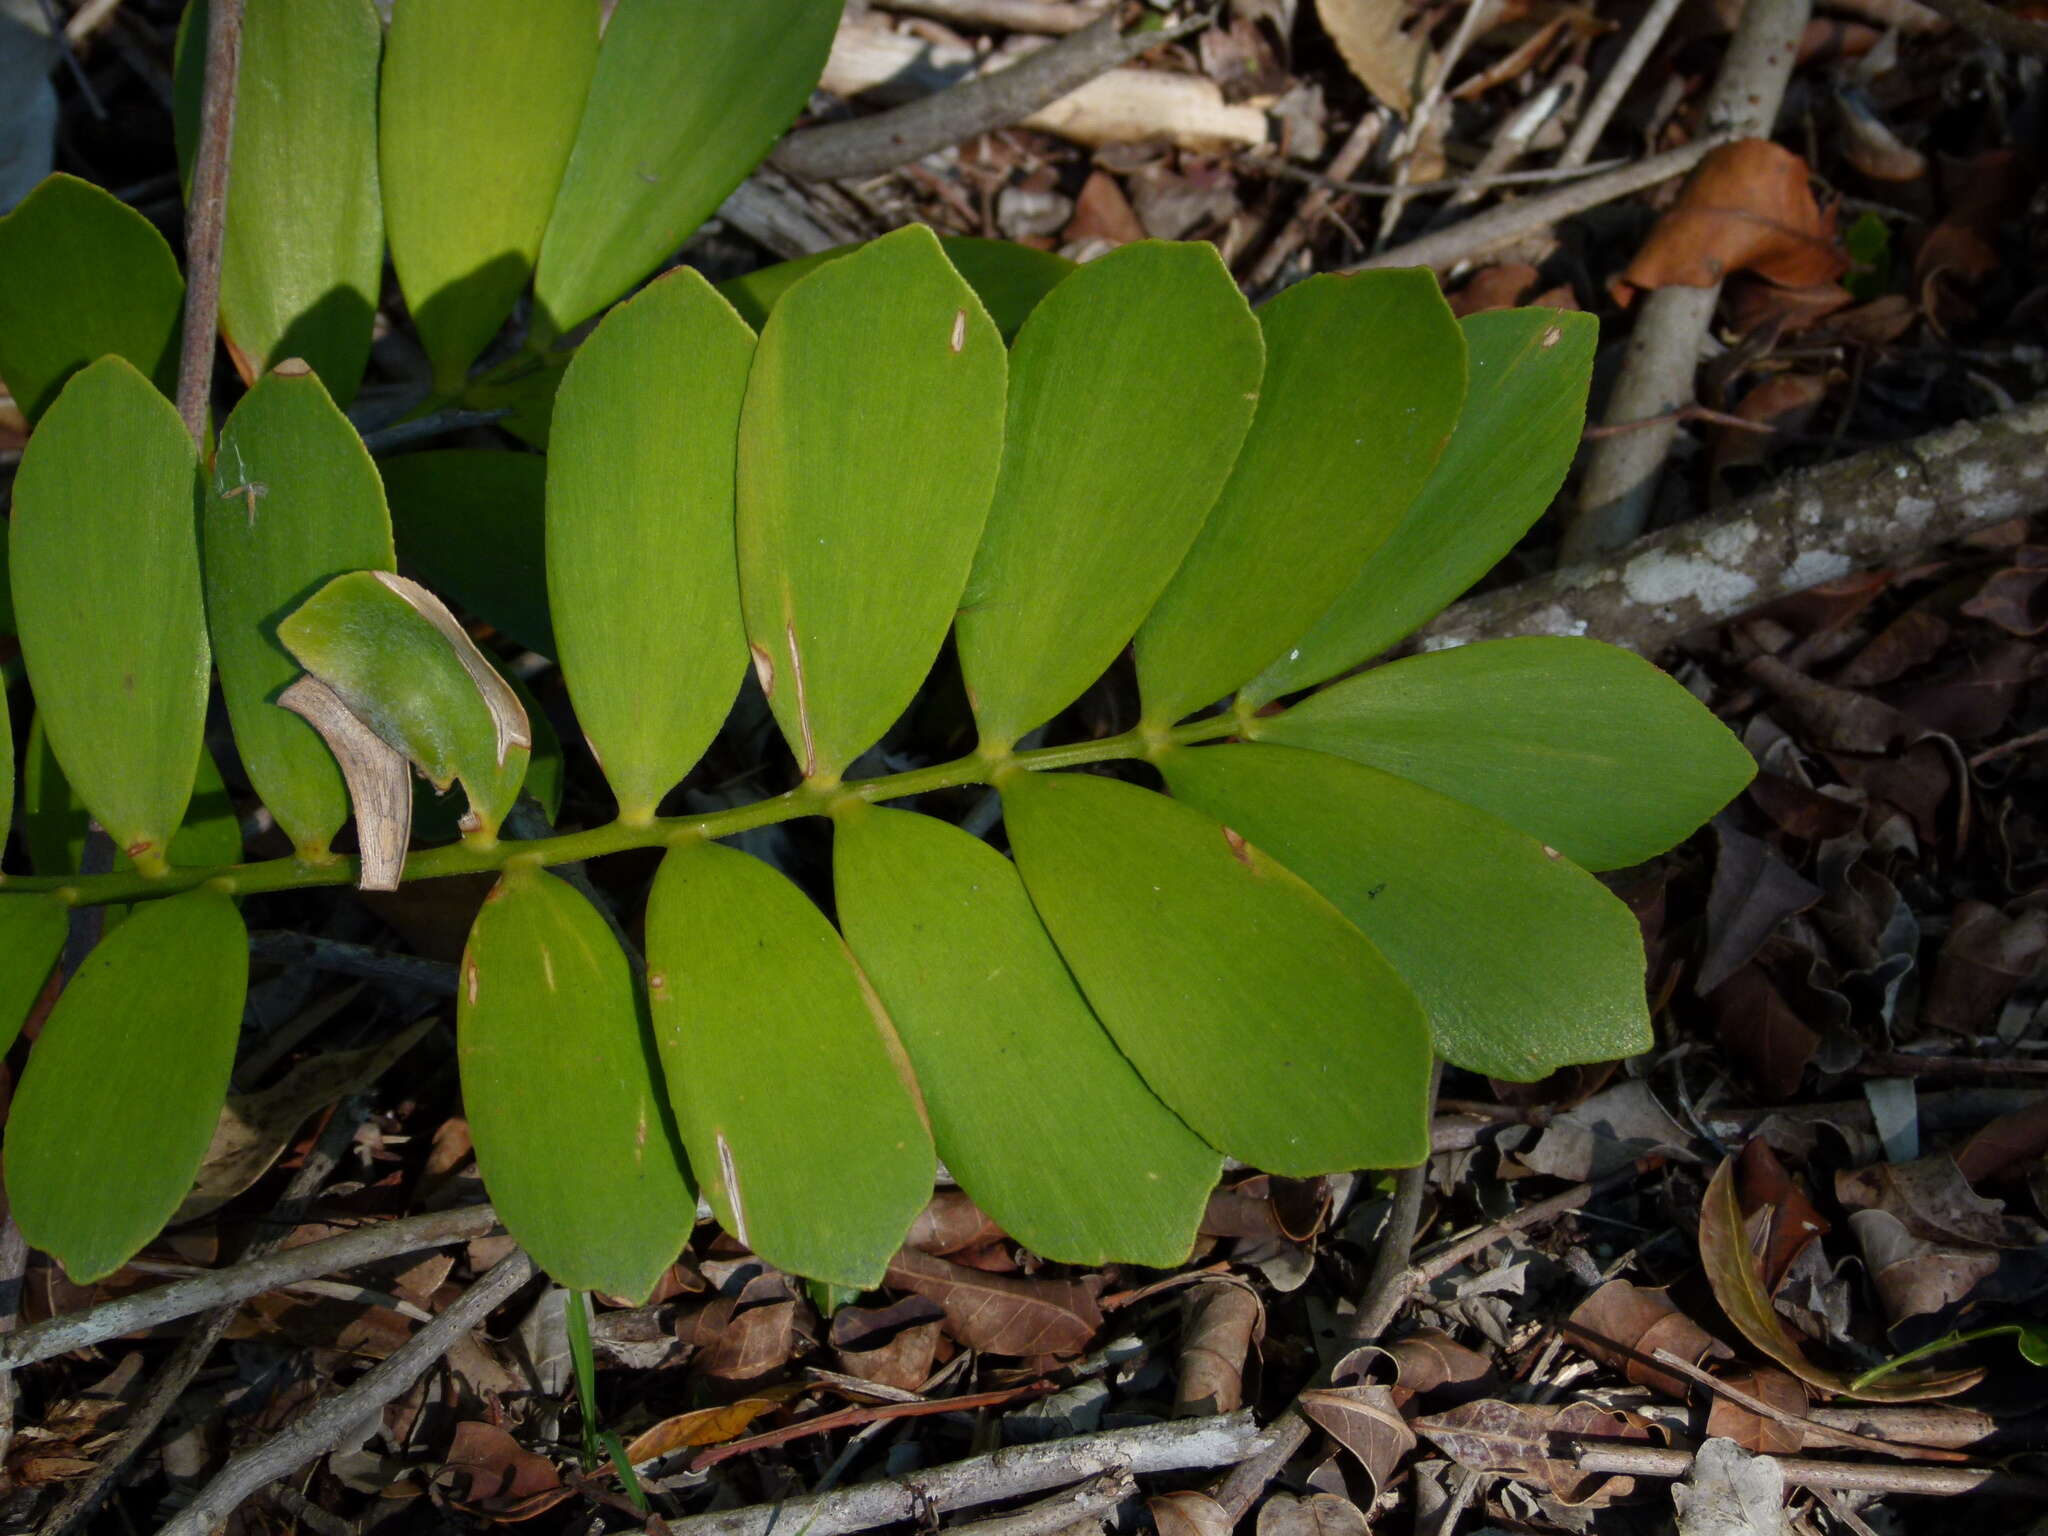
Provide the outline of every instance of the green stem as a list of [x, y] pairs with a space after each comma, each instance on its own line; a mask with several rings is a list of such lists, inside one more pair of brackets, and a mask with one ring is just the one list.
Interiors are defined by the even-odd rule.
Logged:
[[1966, 1344], [2001, 1335], [2013, 1335], [2024, 1340], [2028, 1331], [2022, 1324], [2000, 1324], [1966, 1332], [1955, 1332], [1892, 1358], [1852, 1379], [1847, 1390], [1852, 1393], [1859, 1392], [1913, 1363], [1936, 1354], [1946, 1353]]
[[[641, 848], [723, 838], [798, 817], [828, 815], [833, 801], [846, 794], [877, 803], [941, 789], [991, 782], [992, 774], [1009, 764], [1035, 772], [1146, 755], [1150, 744], [1137, 730], [1119, 736], [991, 758], [975, 754], [945, 763], [827, 788], [804, 784], [777, 797], [705, 815], [658, 818], [638, 826], [619, 822], [531, 841], [453, 844], [413, 852], [405, 862], [402, 878], [407, 881], [498, 871], [513, 861], [550, 866]], [[205, 867], [172, 867], [153, 879], [135, 870], [95, 876], [0, 876], [0, 891], [48, 894], [70, 906], [89, 906], [169, 896], [206, 885], [224, 894], [244, 895], [353, 884], [357, 861], [341, 857], [321, 865], [291, 856], [259, 863]], [[1179, 726], [1169, 734], [1176, 745], [1211, 740], [1235, 733], [1236, 722], [1225, 714]]]

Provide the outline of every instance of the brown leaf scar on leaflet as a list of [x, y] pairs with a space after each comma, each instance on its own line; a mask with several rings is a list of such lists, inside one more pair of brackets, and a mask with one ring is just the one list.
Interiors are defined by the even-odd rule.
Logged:
[[1224, 825], [1221, 830], [1233, 857], [1247, 868], [1254, 867], [1248, 852], [1246, 839], [1231, 827]]
[[734, 1223], [733, 1237], [743, 1245], [749, 1244], [746, 1219], [742, 1203], [736, 1164], [731, 1147], [722, 1132], [716, 1133], [715, 1140], [718, 1161]]
[[967, 312], [963, 309], [956, 310], [952, 326], [950, 341], [950, 350], [957, 355], [963, 350], [966, 336], [967, 324]]
[[1562, 339], [1562, 327], [1558, 325], [1553, 325], [1546, 328], [1541, 337], [1540, 342], [1541, 347], [1546, 350], [1556, 345]]
[[749, 647], [757, 680], [765, 697], [772, 698], [775, 678], [775, 671], [772, 657], [766, 648], [754, 642]]
[[467, 1001], [472, 1007], [477, 1003], [479, 992], [479, 973], [477, 964], [473, 957], [465, 957], [464, 973]]
[[1562, 852], [1546, 844], [1542, 847], [1544, 853], [1551, 861], [1562, 862], [1563, 858]]

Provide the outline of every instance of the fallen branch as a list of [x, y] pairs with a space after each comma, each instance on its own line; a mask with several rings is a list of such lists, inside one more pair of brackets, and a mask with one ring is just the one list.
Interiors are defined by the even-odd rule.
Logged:
[[1572, 567], [1460, 602], [1424, 628], [1417, 637], [1422, 649], [1439, 649], [1483, 639], [1536, 634], [1589, 636], [1650, 654], [1686, 633], [1857, 570], [1881, 567], [1984, 527], [2048, 508], [2048, 400], [1962, 424], [1792, 474], [1721, 512], [1660, 531], [1595, 564]]
[[786, 137], [769, 162], [786, 173], [814, 181], [881, 174], [973, 136], [1017, 123], [1111, 70], [1191, 29], [1122, 34], [1113, 11], [1074, 33], [1001, 70], [969, 79], [931, 96], [867, 117], [801, 130]]
[[1104, 1520], [1124, 1500], [1136, 1496], [1137, 1485], [1127, 1470], [1103, 1475], [1014, 1511], [975, 1522], [948, 1528], [947, 1536], [1050, 1536], [1073, 1529], [1083, 1522]]
[[[1265, 1441], [1248, 1410], [1227, 1416], [1173, 1421], [1005, 1449], [903, 1477], [842, 1488], [826, 1494], [667, 1521], [668, 1536], [776, 1536], [803, 1531], [808, 1536], [841, 1536], [899, 1522], [924, 1522], [940, 1514], [1121, 1474], [1133, 1476], [1233, 1465], [1256, 1452]], [[200, 1536], [195, 1532], [166, 1532], [164, 1536]]]
[[181, 1513], [163, 1527], [160, 1536], [208, 1536], [249, 1497], [336, 1445], [351, 1429], [398, 1397], [463, 1337], [534, 1274], [534, 1264], [522, 1251], [515, 1250], [433, 1320], [344, 1392], [324, 1398], [262, 1445], [232, 1458]]
[[[1781, 1471], [1786, 1486], [1925, 1495], [1992, 1493], [2040, 1498], [2048, 1495], [2048, 1479], [2015, 1475], [1993, 1468], [1894, 1466], [1789, 1458], [1770, 1458]], [[1576, 1464], [1583, 1473], [1683, 1479], [1693, 1475], [1694, 1452], [1586, 1442], [1577, 1445]]]
[[220, 275], [242, 35], [243, 0], [215, 0], [209, 9], [198, 141], [187, 210], [186, 289], [177, 396], [179, 414], [196, 444], [205, 451], [214, 354], [217, 338]]
[[1598, 140], [1679, 9], [1682, 0], [1653, 0], [1579, 121], [1558, 162], [1559, 168], [1583, 166], [1590, 160]]
[[469, 1240], [493, 1232], [498, 1224], [493, 1208], [486, 1203], [384, 1222], [141, 1292], [115, 1298], [84, 1312], [60, 1315], [0, 1339], [0, 1373], [218, 1307], [237, 1303], [268, 1291], [389, 1258]]
[[1603, 175], [1591, 176], [1555, 190], [1490, 209], [1471, 218], [1371, 256], [1345, 270], [1423, 266], [1440, 269], [1481, 258], [1496, 249], [1549, 226], [1689, 172], [1723, 138], [1708, 138]]
[[1957, 1451], [1888, 1440], [1828, 1425], [1805, 1415], [1785, 1410], [1732, 1384], [1668, 1350], [1655, 1349], [1651, 1357], [1665, 1367], [1745, 1409], [1795, 1430], [1805, 1439], [1819, 1439], [1845, 1448], [1856, 1449], [1912, 1460], [1963, 1462], [1969, 1458]]

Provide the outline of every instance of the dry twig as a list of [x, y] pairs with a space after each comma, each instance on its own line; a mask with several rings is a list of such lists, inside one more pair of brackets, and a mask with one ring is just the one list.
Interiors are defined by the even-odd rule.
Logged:
[[1834, 1427], [1807, 1416], [1781, 1409], [1667, 1350], [1653, 1350], [1655, 1361], [1751, 1412], [1799, 1431], [1802, 1435], [1824, 1439], [1838, 1445], [1913, 1460], [1964, 1462], [1968, 1457], [1951, 1450], [1901, 1443]]
[[1598, 140], [1679, 9], [1683, 0], [1653, 0], [1585, 111], [1559, 159], [1559, 168], [1583, 166], [1589, 161]]
[[219, 287], [242, 30], [243, 0], [215, 0], [209, 10], [199, 136], [187, 213], [187, 256], [186, 291], [177, 399], [179, 413], [195, 443], [204, 449], [218, 318]]
[[[2048, 1495], [2048, 1480], [2010, 1474], [1994, 1468], [1902, 1466], [1851, 1463], [1789, 1457], [1772, 1459], [1782, 1472], [1786, 1486], [1926, 1495], [1998, 1493], [2038, 1499]], [[1581, 1442], [1577, 1448], [1576, 1463], [1582, 1472], [1678, 1479], [1692, 1476], [1695, 1453], [1686, 1450], [1623, 1446], [1608, 1442]]]

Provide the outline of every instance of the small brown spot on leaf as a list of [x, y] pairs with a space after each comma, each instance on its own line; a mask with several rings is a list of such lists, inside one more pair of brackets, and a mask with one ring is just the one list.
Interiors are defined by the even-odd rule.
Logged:
[[477, 965], [473, 957], [465, 956], [463, 968], [467, 1002], [473, 1007], [477, 1002], [479, 993], [479, 973]]
[[1551, 325], [1545, 329], [1540, 339], [1540, 346], [1544, 349], [1553, 348], [1563, 337], [1562, 327], [1558, 325]]
[[956, 310], [950, 337], [950, 350], [957, 355], [964, 347], [967, 329], [967, 311], [963, 308]]
[[1221, 830], [1233, 857], [1248, 868], [1253, 868], [1253, 861], [1249, 855], [1247, 843], [1243, 836], [1226, 824]]
[[132, 860], [138, 860], [144, 855], [152, 851], [155, 845], [151, 840], [141, 840], [127, 846], [124, 850], [125, 855]]
[[1562, 862], [1563, 856], [1560, 851], [1547, 844], [1543, 846], [1543, 851], [1546, 856], [1553, 861]]
[[749, 1241], [736, 1164], [732, 1149], [721, 1131], [715, 1135], [716, 1150], [721, 1174], [733, 1219], [733, 1236], [743, 1245], [748, 1245]]
[[773, 660], [767, 649], [756, 643], [749, 646], [757, 679], [764, 695], [772, 699], [774, 687], [775, 675]]
[[665, 972], [657, 971], [649, 971], [647, 979], [650, 994], [657, 999], [665, 998], [667, 983]]

